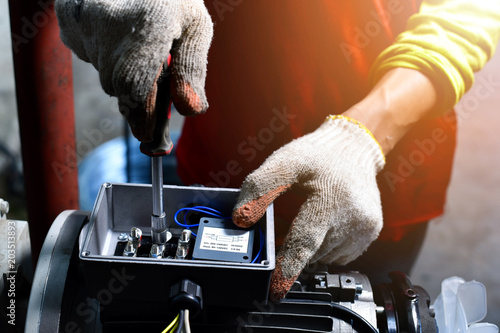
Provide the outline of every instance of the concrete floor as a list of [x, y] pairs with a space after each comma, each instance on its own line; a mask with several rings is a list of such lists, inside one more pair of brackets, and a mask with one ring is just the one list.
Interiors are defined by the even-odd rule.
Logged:
[[[421, 254], [411, 277], [413, 282], [427, 289], [434, 300], [439, 292], [441, 281], [447, 277], [457, 275], [469, 280], [473, 279], [484, 283], [487, 287], [489, 313], [486, 320], [500, 326], [500, 257], [497, 253], [500, 249], [500, 141], [500, 51], [483, 71], [477, 74], [477, 84], [466, 96], [457, 109], [459, 113], [459, 137], [454, 171], [448, 193], [448, 199], [444, 216], [432, 222]], [[102, 138], [102, 142], [122, 133], [123, 121], [116, 107], [116, 101], [103, 93], [99, 85], [96, 71], [89, 65], [76, 60], [74, 66], [77, 146], [79, 146], [78, 156], [83, 157], [88, 151], [88, 146], [84, 144], [86, 130], [99, 128], [99, 119], [108, 118], [116, 125], [110, 134]], [[0, 31], [4, 37], [0, 39], [0, 70], [3, 74], [0, 80], [0, 141], [18, 155], [20, 147], [16, 115], [13, 74], [10, 47], [7, 0], [0, 0]], [[182, 119], [177, 116], [175, 126], [180, 126]], [[2, 161], [0, 157], [0, 173], [2, 170]]]

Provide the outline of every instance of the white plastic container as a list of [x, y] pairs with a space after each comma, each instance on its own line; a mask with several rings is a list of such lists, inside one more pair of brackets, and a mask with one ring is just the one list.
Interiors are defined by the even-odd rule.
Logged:
[[450, 277], [442, 282], [441, 289], [441, 293], [436, 299], [433, 305], [436, 320], [440, 333], [499, 333], [498, 326], [488, 323], [478, 323], [485, 317], [487, 312], [486, 299], [486, 288], [482, 283], [475, 281], [466, 282], [463, 278], [457, 277]]

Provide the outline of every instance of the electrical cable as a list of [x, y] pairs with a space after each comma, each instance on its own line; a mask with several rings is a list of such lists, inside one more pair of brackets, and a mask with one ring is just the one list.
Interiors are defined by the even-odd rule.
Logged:
[[184, 329], [185, 313], [185, 309], [181, 309], [179, 313], [179, 317], [178, 324], [179, 324], [175, 333], [183, 333]]
[[[356, 312], [348, 308], [336, 303], [331, 303], [333, 310], [339, 312], [337, 315], [333, 315], [335, 318], [343, 320], [348, 323], [354, 328], [358, 331], [371, 333], [379, 333], [378, 329], [374, 328], [368, 321]], [[360, 327], [355, 327], [356, 322]]]
[[175, 324], [167, 333], [175, 333], [175, 332], [179, 325], [179, 324], [178, 320]]
[[259, 261], [260, 261], [262, 255], [262, 251], [264, 246], [264, 242], [265, 242], [264, 236], [261, 228], [259, 226], [259, 241], [260, 245], [259, 250], [257, 254], [254, 258], [251, 263], [255, 263]]
[[163, 333], [168, 333], [175, 325], [178, 322], [179, 318], [179, 314], [177, 314], [177, 315], [174, 319], [162, 332]]
[[[196, 206], [192, 207], [188, 207], [182, 208], [177, 211], [174, 216], [174, 220], [176, 224], [182, 227], [189, 229], [192, 227], [198, 227], [200, 224], [188, 224], [187, 218], [187, 214], [185, 213], [183, 217], [184, 223], [181, 223], [178, 219], [178, 215], [182, 212], [196, 212], [202, 213], [209, 216], [224, 219], [231, 219], [231, 217], [227, 217], [217, 210], [209, 207], [203, 206]], [[193, 232], [192, 232], [193, 236], [198, 236]]]
[[190, 323], [189, 318], [189, 310], [186, 309], [185, 312], [184, 329], [184, 333], [191, 333]]

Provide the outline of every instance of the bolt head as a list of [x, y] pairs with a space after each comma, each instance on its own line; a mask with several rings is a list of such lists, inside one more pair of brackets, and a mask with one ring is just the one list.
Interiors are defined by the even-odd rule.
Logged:
[[404, 290], [404, 294], [407, 298], [412, 299], [414, 299], [418, 297], [418, 293], [414, 289], [410, 288]]
[[138, 240], [141, 239], [142, 235], [142, 230], [140, 228], [134, 227], [132, 228], [131, 229], [130, 236], [134, 239]]
[[155, 258], [162, 258], [163, 256], [164, 245], [154, 244], [153, 243], [151, 249], [150, 253], [150, 257]]
[[119, 239], [117, 240], [124, 241], [128, 240], [128, 234], [126, 233], [120, 233], [117, 238]]

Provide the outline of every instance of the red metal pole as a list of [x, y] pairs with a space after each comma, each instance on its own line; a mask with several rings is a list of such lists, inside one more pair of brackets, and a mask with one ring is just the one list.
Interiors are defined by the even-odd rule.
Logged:
[[12, 44], [15, 74], [17, 100], [28, 215], [32, 245], [32, 256], [37, 258], [47, 232], [52, 222], [62, 210], [78, 208], [78, 189], [75, 144], [73, 93], [71, 53], [60, 40], [58, 23], [55, 15], [53, 0], [9, 0]]

